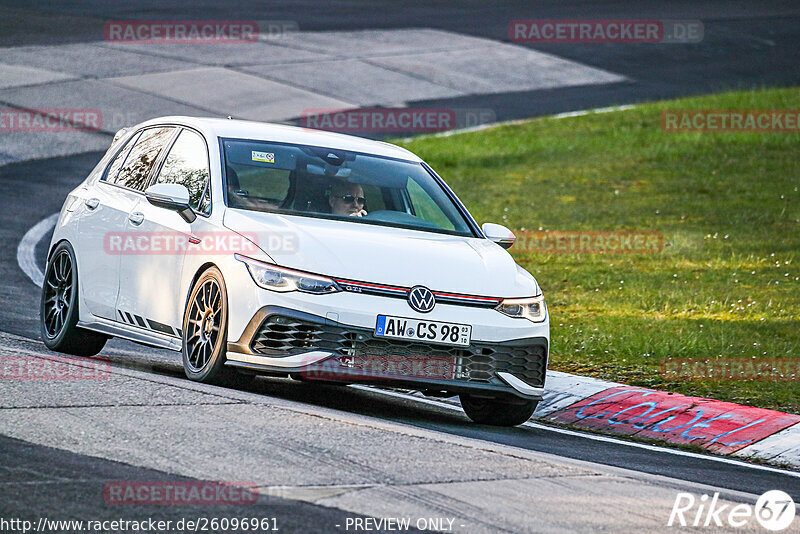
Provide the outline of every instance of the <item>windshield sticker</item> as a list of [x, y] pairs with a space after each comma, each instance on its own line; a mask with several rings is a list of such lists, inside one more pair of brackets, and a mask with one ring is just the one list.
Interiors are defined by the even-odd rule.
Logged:
[[269, 163], [275, 163], [274, 153], [257, 151], [251, 151], [252, 161], [255, 161]]

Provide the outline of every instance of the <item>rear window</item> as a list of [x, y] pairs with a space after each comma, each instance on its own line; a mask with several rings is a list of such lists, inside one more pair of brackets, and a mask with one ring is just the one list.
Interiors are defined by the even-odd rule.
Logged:
[[141, 134], [141, 132], [137, 132], [130, 138], [111, 163], [108, 168], [104, 177], [104, 179], [111, 183], [115, 182], [120, 169], [124, 163], [132, 147]]
[[110, 173], [106, 180], [121, 186], [140, 191], [144, 191], [147, 186], [149, 174], [161, 151], [174, 132], [174, 127], [157, 127], [146, 129], [139, 135], [138, 139], [126, 156], [125, 160], [113, 180]]

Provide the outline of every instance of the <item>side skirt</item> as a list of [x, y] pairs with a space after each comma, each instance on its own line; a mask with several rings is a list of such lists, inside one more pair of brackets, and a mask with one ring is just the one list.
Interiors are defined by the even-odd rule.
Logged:
[[80, 321], [76, 324], [79, 327], [113, 336], [122, 338], [151, 347], [171, 350], [176, 351], [181, 351], [182, 347], [182, 343], [181, 339], [156, 332], [139, 328], [125, 324], [115, 322], [98, 317], [94, 317], [91, 321]]

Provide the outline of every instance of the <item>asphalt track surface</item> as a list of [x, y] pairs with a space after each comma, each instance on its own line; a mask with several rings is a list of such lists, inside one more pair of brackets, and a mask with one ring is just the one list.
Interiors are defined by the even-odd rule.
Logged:
[[[437, 405], [351, 388], [312, 385], [277, 379], [260, 379], [244, 390], [273, 399], [282, 399], [300, 403], [313, 412], [317, 408], [338, 410], [352, 414], [478, 440], [614, 467], [758, 495], [770, 489], [780, 488], [792, 495], [800, 495], [800, 477], [754, 468], [740, 464], [728, 464], [697, 457], [639, 448], [618, 442], [597, 441], [587, 436], [564, 434], [541, 428], [520, 427], [509, 429], [499, 429], [471, 424], [462, 413]], [[101, 155], [87, 154], [77, 157], [15, 164], [0, 168], [0, 196], [8, 207], [0, 215], [3, 238], [0, 247], [0, 275], [4, 281], [0, 289], [0, 298], [4, 304], [2, 311], [2, 330], [31, 339], [38, 339], [37, 309], [39, 290], [16, 265], [16, 248], [21, 237], [34, 223], [58, 210], [66, 192], [78, 182]], [[69, 477], [61, 482], [44, 484], [37, 493], [15, 492], [16, 498], [2, 505], [8, 509], [47, 510], [41, 500], [66, 509], [73, 505], [69, 492], [79, 492], [86, 473], [114, 471], [114, 480], [133, 476], [135, 480], [152, 479], [150, 471], [136, 472], [136, 468], [86, 455], [69, 453], [13, 442], [14, 450], [27, 451], [8, 464], [17, 466], [8, 475], [8, 479], [22, 483], [30, 472], [42, 472], [37, 463], [64, 456], [68, 461], [58, 463], [78, 480], [73, 483]], [[116, 365], [183, 380], [179, 353], [149, 349], [114, 339], [103, 353]], [[281, 518], [307, 520], [306, 525], [335, 525], [336, 512], [323, 509], [305, 513], [310, 504], [281, 500]], [[43, 266], [47, 237], [36, 250], [39, 264]], [[163, 517], [184, 517], [184, 511], [179, 507]], [[96, 503], [102, 513], [110, 513], [102, 503]], [[98, 475], [95, 486], [104, 478]], [[82, 517], [76, 512], [70, 517]]]
[[[800, 79], [800, 6], [788, 1], [759, 4], [704, 1], [679, 10], [667, 4], [637, 6], [622, 2], [580, 2], [566, 10], [560, 2], [537, 3], [535, 11], [528, 2], [495, 4], [427, 2], [411, 3], [284, 3], [272, 8], [281, 14], [272, 18], [297, 20], [303, 30], [320, 30], [426, 26], [505, 40], [508, 20], [520, 18], [662, 18], [703, 20], [707, 37], [701, 45], [599, 45], [548, 45], [535, 48], [625, 75], [632, 81], [608, 86], [471, 97], [461, 105], [495, 109], [499, 120], [744, 87], [796, 85]], [[260, 379], [240, 393], [300, 404], [310, 413], [333, 410], [362, 419], [395, 423], [418, 429], [577, 460], [646, 475], [656, 475], [684, 482], [698, 493], [706, 486], [757, 495], [771, 489], [782, 489], [800, 501], [800, 477], [688, 455], [681, 455], [535, 427], [499, 429], [470, 424], [464, 415], [441, 405], [351, 388], [317, 386], [276, 379]], [[0, 448], [0, 516], [52, 514], [53, 510], [72, 510], [72, 516], [115, 517], [120, 511], [81, 497], [106, 480], [176, 480], [174, 473], [69, 451], [53, 441], [53, 448], [2, 436]], [[59, 210], [67, 192], [81, 181], [102, 154], [88, 154], [0, 166], [0, 331], [38, 340], [38, 289], [18, 267], [15, 254], [21, 237], [37, 222]], [[225, 9], [201, 6], [186, 14], [179, 5], [160, 2], [141, 8], [115, 7], [99, 2], [52, 12], [44, 2], [5, 2], [0, 20], [0, 43], [4, 46], [77, 42], [96, 38], [96, 23], [109, 18], [197, 18], [198, 9], [205, 18], [252, 18], [258, 3], [225, 3]], [[272, 496], [260, 514], [279, 515], [290, 532], [302, 529], [342, 531], [334, 525], [355, 513]], [[104, 352], [115, 366], [183, 381], [179, 355], [114, 340]], [[37, 246], [36, 257], [42, 266], [48, 235]], [[185, 515], [183, 509], [157, 510], [161, 517]], [[128, 518], [153, 515], [146, 509], [125, 512]], [[452, 99], [424, 105], [456, 104]]]
[[[189, 505], [168, 507], [153, 505], [125, 509], [123, 514], [117, 505], [98, 505], [86, 495], [101, 495], [108, 480], [130, 480], [169, 483], [181, 482], [189, 483], [198, 481], [185, 477], [180, 477], [150, 469], [79, 455], [55, 448], [35, 445], [0, 435], [0, 471], [6, 490], [11, 486], [4, 480], [13, 479], [16, 487], [25, 487], [25, 491], [3, 491], [4, 498], [0, 506], [0, 518], [19, 518], [21, 509], [25, 511], [25, 518], [35, 517], [66, 519], [58, 510], [69, 510], [69, 518], [90, 518], [101, 521], [113, 521], [123, 517], [129, 521], [144, 521], [155, 516], [160, 521], [194, 520], [198, 517], [197, 506]], [[251, 504], [217, 506], [214, 513], [216, 517], [263, 518], [279, 520], [279, 529], [290, 532], [338, 532], [336, 525], [358, 516], [341, 510], [272, 496], [268, 501]]]
[[800, 77], [800, 49], [797, 45], [800, 25], [800, 4], [789, 0], [765, 2], [733, 2], [726, 0], [706, 0], [695, 2], [632, 2], [601, 0], [564, 3], [558, 0], [485, 2], [476, 0], [395, 2], [390, 0], [335, 1], [329, 2], [298, 1], [264, 2], [252, 1], [192, 2], [190, 7], [178, 1], [121, 3], [96, 1], [54, 4], [45, 0], [5, 0], [0, 8], [0, 46], [38, 45], [87, 42], [101, 39], [105, 20], [146, 19], [290, 20], [297, 23], [301, 31], [339, 31], [398, 28], [432, 28], [508, 42], [509, 21], [521, 19], [637, 19], [702, 20], [705, 34], [700, 44], [552, 44], [522, 45], [626, 76], [630, 81], [606, 85], [516, 92], [428, 101], [409, 102], [409, 107], [491, 108], [498, 121], [548, 114], [744, 88], [796, 85]]

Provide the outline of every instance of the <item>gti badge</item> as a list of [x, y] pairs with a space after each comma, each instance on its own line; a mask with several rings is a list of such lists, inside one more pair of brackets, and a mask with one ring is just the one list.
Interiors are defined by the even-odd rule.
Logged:
[[430, 311], [434, 308], [436, 301], [433, 292], [424, 286], [413, 286], [408, 295], [408, 302], [411, 308], [422, 313], [426, 313]]

